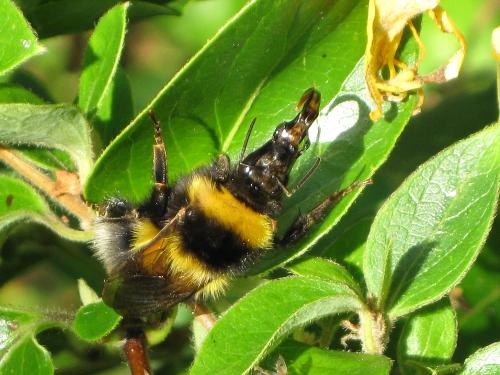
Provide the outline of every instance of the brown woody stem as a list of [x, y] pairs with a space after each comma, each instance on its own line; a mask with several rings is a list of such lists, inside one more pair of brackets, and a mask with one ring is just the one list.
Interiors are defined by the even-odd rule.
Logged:
[[129, 367], [132, 375], [151, 375], [152, 373], [150, 368], [148, 356], [147, 357], [146, 339], [143, 331], [141, 330], [128, 331], [125, 344], [123, 349], [128, 361]]
[[41, 190], [51, 198], [79, 219], [82, 229], [88, 229], [93, 219], [93, 211], [77, 196], [66, 194], [60, 194], [57, 189], [55, 182], [24, 159], [15, 152], [0, 146], [0, 160], [14, 170], [23, 177], [30, 183]]
[[208, 331], [212, 329], [215, 324], [217, 320], [213, 312], [212, 312], [205, 306], [201, 302], [190, 300], [187, 302], [194, 314], [197, 321]]

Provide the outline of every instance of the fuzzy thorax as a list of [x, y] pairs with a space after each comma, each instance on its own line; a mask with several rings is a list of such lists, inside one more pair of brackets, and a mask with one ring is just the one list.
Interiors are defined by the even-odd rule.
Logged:
[[236, 198], [230, 191], [223, 186], [217, 187], [209, 178], [202, 176], [194, 176], [192, 181], [188, 188], [188, 195], [190, 204], [201, 209], [207, 217], [216, 221], [226, 228], [239, 236], [250, 248], [259, 249], [269, 248], [272, 246], [273, 230], [273, 226], [272, 219], [265, 215], [255, 211]]

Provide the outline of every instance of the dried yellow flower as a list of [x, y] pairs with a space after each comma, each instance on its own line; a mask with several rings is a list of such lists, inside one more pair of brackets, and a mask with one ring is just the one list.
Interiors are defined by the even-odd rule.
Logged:
[[[419, 96], [416, 112], [420, 109], [423, 102], [422, 85], [426, 82], [444, 82], [457, 77], [464, 58], [466, 47], [464, 37], [445, 12], [439, 5], [439, 0], [370, 0], [369, 6], [367, 28], [368, 39], [365, 54], [365, 76], [368, 88], [377, 108], [369, 114], [373, 122], [382, 116], [382, 104], [385, 98], [394, 101], [399, 101], [404, 99], [410, 91], [416, 90]], [[460, 43], [460, 49], [452, 56], [448, 62], [432, 73], [422, 76], [418, 75], [418, 67], [426, 52], [424, 45], [411, 21], [416, 16], [426, 11], [443, 33], [452, 33]], [[409, 27], [419, 47], [419, 56], [414, 65], [409, 66], [395, 58], [405, 26]], [[386, 81], [381, 76], [381, 70], [387, 66], [389, 76]]]

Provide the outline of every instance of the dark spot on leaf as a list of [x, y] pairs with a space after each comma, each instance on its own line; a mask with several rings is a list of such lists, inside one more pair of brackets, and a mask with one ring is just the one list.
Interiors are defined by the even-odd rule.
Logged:
[[321, 56], [323, 57], [321, 58], [326, 58], [327, 56], [326, 52], [325, 54], [324, 52]]
[[10, 207], [12, 205], [14, 198], [15, 197], [11, 194], [9, 194], [6, 198], [6, 203], [7, 207]]

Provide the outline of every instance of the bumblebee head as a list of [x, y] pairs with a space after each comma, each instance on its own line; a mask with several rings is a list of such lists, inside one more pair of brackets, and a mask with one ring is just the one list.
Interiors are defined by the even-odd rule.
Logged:
[[278, 200], [286, 190], [290, 171], [298, 157], [309, 147], [310, 143], [308, 136], [308, 130], [318, 115], [320, 102], [320, 93], [313, 88], [309, 88], [303, 95], [297, 106], [303, 108], [293, 120], [281, 123], [275, 130], [271, 139], [262, 146], [249, 154], [239, 162], [236, 173], [237, 177], [245, 184], [249, 193], [255, 200], [266, 201], [271, 199]]

